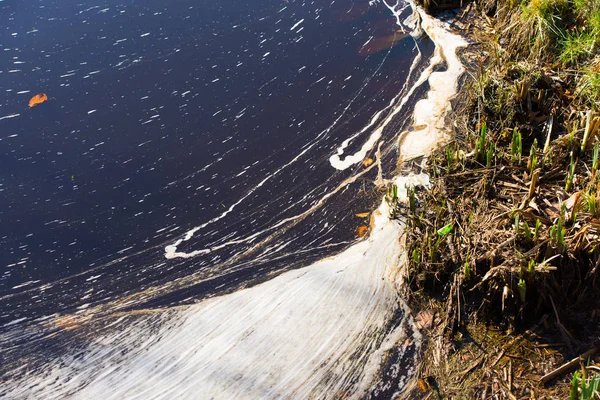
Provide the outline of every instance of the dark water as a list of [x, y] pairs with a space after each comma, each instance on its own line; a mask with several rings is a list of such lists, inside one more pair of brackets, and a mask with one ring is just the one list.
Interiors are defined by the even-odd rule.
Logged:
[[[359, 149], [407, 90], [434, 50], [431, 41], [405, 35], [386, 4], [354, 0], [318, 1], [132, 1], [0, 1], [0, 94], [0, 327], [1, 341], [12, 361], [28, 351], [24, 343], [45, 333], [32, 327], [48, 316], [122, 301], [121, 310], [182, 304], [263, 281], [281, 272], [302, 267], [357, 242], [356, 228], [364, 222], [353, 215], [373, 209], [382, 197], [370, 183], [376, 176], [376, 169], [331, 194], [345, 180], [365, 170], [360, 162], [344, 170], [334, 169], [329, 160], [343, 142], [374, 121], [374, 126], [357, 135], [343, 152], [348, 156]], [[395, 169], [395, 136], [410, 123], [411, 103], [427, 89], [422, 86], [411, 95], [407, 105], [385, 129], [381, 138], [384, 176]], [[30, 109], [27, 102], [36, 93], [47, 93], [49, 101]], [[419, 53], [422, 57], [409, 77], [409, 71]], [[164, 248], [175, 245], [175, 258]], [[376, 145], [366, 155], [375, 159]], [[407, 7], [400, 19], [411, 14]]]
[[[333, 170], [328, 160], [343, 140], [360, 130], [401, 91], [418, 48], [410, 36], [395, 42], [386, 38], [403, 36], [386, 6], [359, 1], [308, 2], [251, 0], [246, 2], [150, 1], [120, 1], [1, 2], [0, 13], [5, 21], [0, 38], [3, 55], [0, 66], [1, 113], [0, 128], [0, 243], [2, 255], [0, 270], [0, 323], [68, 310], [84, 303], [97, 302], [206, 270], [206, 276], [239, 273], [191, 292], [198, 295], [234, 280], [244, 281], [270, 271], [298, 266], [354, 240], [357, 221], [353, 214], [376, 196], [355, 200], [362, 185], [350, 186], [298, 226], [269, 228], [286, 218], [303, 212], [363, 165], [343, 171]], [[189, 229], [209, 222], [177, 250], [189, 252], [213, 248], [231, 241], [237, 242], [212, 252], [185, 259], [164, 259], [164, 247], [181, 238]], [[231, 264], [226, 261], [283, 228], [282, 235], [259, 251]], [[27, 104], [30, 96], [44, 92], [50, 101], [30, 109]], [[350, 153], [368, 137], [368, 131], [350, 143]], [[423, 40], [417, 45], [425, 55], [432, 50], [429, 42]], [[386, 130], [394, 134], [405, 121], [401, 119]], [[253, 239], [248, 236], [267, 230]]]

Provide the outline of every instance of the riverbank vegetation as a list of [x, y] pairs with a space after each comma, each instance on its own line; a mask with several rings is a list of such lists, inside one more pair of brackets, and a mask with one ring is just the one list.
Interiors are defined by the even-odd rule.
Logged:
[[[471, 73], [448, 124], [457, 128], [453, 140], [430, 157], [428, 171], [433, 180], [431, 189], [410, 192], [407, 241], [409, 252], [408, 276], [412, 299], [422, 307], [417, 320], [429, 335], [429, 356], [415, 393], [443, 398], [553, 398], [590, 399], [597, 394], [600, 368], [594, 364], [600, 333], [600, 0], [479, 0], [460, 13], [477, 47]], [[424, 2], [430, 10], [451, 7], [455, 1]]]

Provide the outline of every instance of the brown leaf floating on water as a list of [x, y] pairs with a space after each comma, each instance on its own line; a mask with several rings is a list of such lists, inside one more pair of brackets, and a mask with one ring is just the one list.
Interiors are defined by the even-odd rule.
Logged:
[[364, 236], [368, 230], [368, 227], [366, 226], [361, 226], [357, 228], [357, 235], [360, 237]]
[[366, 167], [370, 166], [373, 162], [373, 159], [372, 158], [368, 158], [363, 161], [363, 165]]
[[29, 107], [31, 108], [42, 103], [47, 101], [48, 100], [48, 96], [44, 93], [39, 93], [41, 94], [37, 94], [30, 99], [29, 102]]
[[368, 212], [364, 212], [366, 213], [358, 213], [354, 215], [357, 217], [362, 218], [366, 218], [368, 217], [370, 213]]

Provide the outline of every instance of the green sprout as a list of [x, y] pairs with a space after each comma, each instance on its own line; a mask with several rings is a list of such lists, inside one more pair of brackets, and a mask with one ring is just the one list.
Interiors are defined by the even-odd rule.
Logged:
[[534, 139], [534, 141], [530, 150], [529, 161], [529, 168], [530, 174], [533, 174], [533, 171], [536, 169], [538, 161], [537, 155], [538, 147], [537, 149], [538, 145], [537, 139]]
[[567, 192], [571, 190], [574, 181], [575, 173], [575, 166], [576, 164], [573, 155], [571, 152], [570, 163], [566, 180], [565, 189]]
[[446, 158], [449, 171], [450, 170], [452, 169], [454, 162], [454, 151], [449, 147], [447, 147], [446, 150]]
[[394, 219], [398, 218], [398, 202], [399, 204], [398, 188], [396, 184], [392, 184], [388, 189], [386, 196], [386, 200], [390, 208], [390, 219]]
[[599, 157], [599, 146], [597, 142], [593, 150], [592, 170], [592, 174], [595, 175], [598, 169]]
[[591, 400], [600, 398], [600, 374], [590, 374], [590, 376], [586, 376], [587, 374], [580, 371], [576, 371], [573, 376], [571, 383], [570, 396], [570, 400]]
[[528, 271], [529, 273], [533, 273], [535, 271], [535, 267], [536, 263], [533, 259], [529, 261], [528, 266]]
[[482, 161], [485, 157], [486, 152], [485, 147], [486, 140], [487, 136], [487, 126], [486, 122], [483, 122], [483, 123], [480, 130], [480, 134], [478, 140], [476, 144], [476, 156], [477, 160]]
[[536, 223], [534, 233], [534, 240], [536, 243], [539, 239], [540, 230], [541, 226], [541, 221], [538, 219], [536, 219]]
[[495, 151], [495, 144], [492, 142], [490, 142], [489, 147], [486, 154], [486, 165], [488, 168], [491, 167], [493, 158]]
[[522, 136], [520, 132], [514, 127], [513, 132], [511, 146], [511, 158], [512, 162], [520, 164], [521, 160], [522, 152]]
[[518, 287], [519, 296], [522, 303], [525, 303], [526, 295], [526, 284], [524, 279], [523, 278], [519, 278]]
[[523, 227], [526, 239], [529, 241], [531, 241], [532, 238], [530, 228], [527, 222], [528, 221], [524, 221], [523, 223], [524, 227]]

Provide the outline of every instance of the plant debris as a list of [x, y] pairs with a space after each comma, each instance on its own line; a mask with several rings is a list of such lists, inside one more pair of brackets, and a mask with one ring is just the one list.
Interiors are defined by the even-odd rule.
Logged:
[[[600, 288], [598, 284], [600, 261], [600, 182], [599, 170], [600, 124], [595, 83], [600, 63], [600, 2], [532, 0], [481, 0], [467, 7], [456, 24], [470, 33], [477, 45], [469, 51], [471, 74], [448, 122], [456, 128], [455, 139], [429, 157], [427, 171], [431, 177], [431, 190], [409, 193], [411, 204], [407, 227], [408, 271], [411, 298], [428, 318], [421, 318], [430, 342], [419, 379], [427, 383], [427, 391], [421, 383], [413, 395], [419, 398], [436, 394], [440, 398], [568, 398], [580, 399], [581, 390], [568, 375], [576, 363], [551, 375], [559, 366], [597, 346], [600, 339]], [[589, 34], [599, 40], [587, 42]]]

